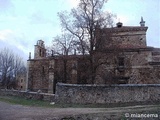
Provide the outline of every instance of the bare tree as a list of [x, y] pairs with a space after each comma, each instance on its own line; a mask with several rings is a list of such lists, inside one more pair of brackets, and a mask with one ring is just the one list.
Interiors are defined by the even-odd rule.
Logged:
[[16, 81], [17, 75], [20, 74], [24, 74], [26, 71], [26, 69], [23, 62], [22, 58], [16, 55], [10, 50], [6, 48], [5, 48], [1, 50], [0, 53], [0, 67], [1, 75], [2, 85], [6, 87], [10, 86], [8, 85]]
[[14, 57], [12, 53], [8, 51], [10, 50], [7, 49], [3, 49], [5, 50], [1, 51], [0, 58], [1, 64], [2, 78], [2, 85], [7, 86], [8, 83], [9, 85], [9, 79], [6, 78], [9, 77], [10, 77], [11, 72], [12, 74], [13, 65], [13, 61]]
[[74, 36], [71, 34], [63, 34], [60, 36], [56, 36], [52, 42], [53, 42], [53, 46], [52, 44], [54, 52], [54, 53], [58, 55], [66, 55], [66, 56], [70, 54], [73, 54], [74, 47], [75, 41], [74, 40]]
[[[52, 42], [52, 44], [49, 48], [50, 56], [54, 55], [59, 57], [60, 60], [61, 58], [63, 65], [63, 75], [62, 82], [66, 83], [67, 79], [67, 73], [68, 73], [67, 69], [68, 55], [71, 55], [76, 54], [75, 51], [76, 53], [75, 48], [76, 50], [75, 46], [76, 42], [75, 40], [75, 36], [71, 35], [73, 34], [62, 32], [64, 33], [60, 36], [56, 36]], [[50, 52], [51, 51], [53, 52]]]
[[75, 38], [75, 45], [77, 45], [77, 50], [83, 54], [84, 56], [86, 49], [87, 51], [86, 46], [88, 47], [86, 43], [87, 41], [84, 39], [86, 38], [84, 34], [85, 34], [85, 29], [81, 26], [79, 26], [76, 22], [78, 21], [71, 21], [70, 18], [71, 18], [70, 16], [74, 17], [73, 16], [73, 15], [72, 11], [69, 15], [69, 12], [67, 15], [67, 11], [62, 11], [64, 12], [58, 13], [59, 19], [60, 17], [61, 24], [63, 29], [66, 30], [74, 36], [75, 36], [76, 40]]
[[[58, 13], [61, 23], [62, 27], [66, 30], [72, 34], [77, 37], [77, 41], [79, 41], [79, 45], [81, 45], [82, 53], [83, 55], [85, 53], [85, 49], [86, 50], [91, 53], [94, 49], [95, 48], [96, 40], [95, 31], [97, 27], [101, 28], [106, 27], [112, 27], [114, 23], [113, 20], [115, 16], [114, 14], [107, 12], [103, 12], [102, 9], [104, 5], [107, 0], [80, 0], [79, 6], [76, 8], [72, 9], [71, 13], [68, 13], [65, 11]], [[88, 47], [85, 46], [88, 45]]]
[[107, 12], [103, 12], [102, 9], [107, 0], [80, 0], [80, 2], [77, 8], [72, 9], [71, 13], [67, 15], [66, 16], [66, 11], [58, 14], [63, 28], [72, 34], [77, 37], [77, 40], [82, 50], [82, 54], [84, 55], [86, 51], [90, 54], [90, 60], [92, 75], [91, 74], [92, 83], [94, 83], [95, 71], [93, 64], [93, 51], [95, 50], [96, 44], [96, 29], [99, 29], [108, 27], [112, 27], [114, 22], [113, 21], [113, 20], [115, 16], [114, 14]]

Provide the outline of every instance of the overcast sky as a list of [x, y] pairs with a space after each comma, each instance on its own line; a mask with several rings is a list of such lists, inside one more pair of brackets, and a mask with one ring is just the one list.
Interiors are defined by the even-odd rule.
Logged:
[[[69, 10], [77, 5], [78, 0], [0, 0], [0, 48], [6, 47], [12, 49], [23, 57], [27, 60], [28, 58], [28, 54], [31, 50], [33, 58], [33, 54], [34, 46], [37, 40], [41, 39], [44, 40], [46, 45], [49, 45], [53, 39], [56, 35], [60, 34], [61, 30], [59, 19], [56, 13], [65, 10]], [[160, 47], [160, 0], [109, 0], [106, 4], [104, 10], [112, 12], [117, 15], [117, 23], [119, 18], [124, 26], [138, 26], [142, 15], [145, 22], [146, 20], [146, 26], [148, 26], [147, 37], [147, 46]]]

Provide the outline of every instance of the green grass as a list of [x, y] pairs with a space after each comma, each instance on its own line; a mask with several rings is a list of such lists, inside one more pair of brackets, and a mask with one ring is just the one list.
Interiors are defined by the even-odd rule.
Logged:
[[5, 102], [12, 104], [17, 104], [29, 106], [44, 107], [51, 107], [53, 106], [49, 104], [51, 103], [44, 101], [36, 100], [26, 99], [18, 97], [10, 96], [0, 96], [0, 101]]
[[70, 108], [68, 107], [77, 108], [83, 108], [91, 106], [89, 105], [72, 104], [57, 104], [51, 105], [50, 102], [38, 100], [28, 99], [23, 98], [19, 97], [11, 96], [0, 96], [0, 101], [12, 104], [16, 104], [28, 106], [42, 107], [46, 107], [59, 108]]
[[37, 100], [28, 99], [12, 96], [0, 96], [0, 101], [1, 101], [13, 104], [17, 104], [31, 106], [42, 107], [46, 107], [61, 108], [103, 108], [114, 107], [114, 106], [106, 104], [83, 104], [85, 105], [79, 104], [58, 104], [50, 105], [50, 103], [45, 101]]
[[50, 102], [49, 102], [38, 100], [27, 99], [13, 96], [0, 96], [0, 101], [5, 102], [12, 104], [16, 104], [29, 106], [42, 107], [46, 107], [61, 108], [106, 108], [106, 105], [98, 104], [88, 104], [84, 105], [80, 104], [58, 104], [50, 105]]
[[19, 97], [11, 96], [0, 96], [0, 101], [12, 104], [16, 104], [30, 106], [41, 107], [45, 107], [60, 108], [86, 108], [90, 107], [92, 108], [96, 108], [97, 105], [92, 105], [94, 104], [90, 105], [92, 104], [87, 105], [75, 104], [57, 104], [51, 105], [50, 102], [39, 100], [27, 99]]
[[[88, 104], [84, 105], [76, 104], [60, 104], [50, 105], [50, 103], [45, 101], [36, 100], [28, 99], [12, 96], [0, 96], [0, 101], [12, 104], [15, 104], [29, 106], [41, 107], [50, 108], [70, 108], [68, 107], [72, 108], [108, 108], [115, 107], [115, 106], [114, 105], [102, 104]], [[133, 108], [131, 111], [131, 108], [128, 109], [129, 111], [117, 113], [107, 113], [113, 116], [118, 116], [121, 120], [125, 120], [129, 119], [125, 117], [125, 113], [135, 113], [142, 114], [140, 113], [152, 114], [156, 114], [160, 115], [160, 104], [156, 104], [153, 106], [153, 110], [149, 110], [146, 108], [142, 109], [138, 108]], [[68, 116], [69, 117], [65, 117], [61, 120], [76, 120], [76, 118]], [[117, 107], [122, 107], [127, 105], [123, 104], [122, 105], [116, 106]], [[93, 114], [86, 114], [83, 116], [87, 116], [87, 115], [91, 116]], [[102, 113], [97, 113], [97, 115], [100, 114]], [[124, 109], [122, 108], [117, 108], [120, 109]], [[106, 110], [104, 109], [104, 113]], [[103, 116], [103, 113], [102, 114]]]
[[[0, 96], [0, 101], [6, 102], [12, 104], [17, 104], [29, 106], [41, 107], [45, 107], [60, 108], [109, 108], [120, 107], [133, 106], [137, 104], [126, 104], [128, 103], [122, 104], [83, 104], [85, 105], [79, 104], [57, 104], [51, 105], [50, 102], [38, 100], [27, 99], [19, 97], [11, 96]], [[160, 109], [160, 104], [158, 103], [159, 104], [153, 104], [156, 106], [154, 107]], [[148, 104], [143, 104], [146, 105]], [[150, 105], [152, 105], [151, 103]]]

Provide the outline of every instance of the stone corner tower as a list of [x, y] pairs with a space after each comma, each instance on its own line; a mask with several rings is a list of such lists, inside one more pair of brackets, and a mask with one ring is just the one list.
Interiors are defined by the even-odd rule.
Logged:
[[46, 57], [46, 51], [45, 47], [44, 42], [43, 40], [38, 40], [36, 45], [35, 46], [34, 55], [34, 59], [40, 59]]

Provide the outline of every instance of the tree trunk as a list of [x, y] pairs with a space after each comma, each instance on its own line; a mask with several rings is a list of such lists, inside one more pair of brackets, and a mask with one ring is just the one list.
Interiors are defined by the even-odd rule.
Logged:
[[67, 81], [67, 60], [63, 60], [64, 66], [64, 74], [63, 83], [66, 83]]

